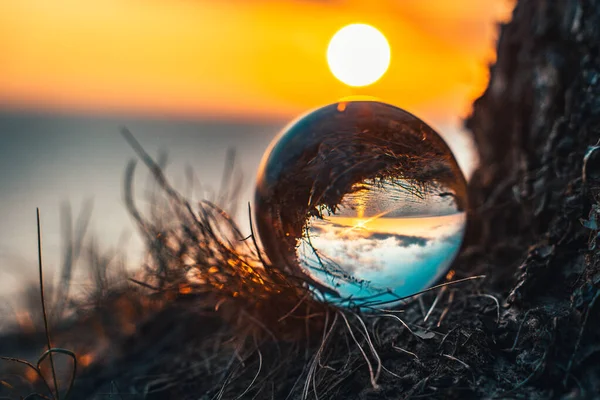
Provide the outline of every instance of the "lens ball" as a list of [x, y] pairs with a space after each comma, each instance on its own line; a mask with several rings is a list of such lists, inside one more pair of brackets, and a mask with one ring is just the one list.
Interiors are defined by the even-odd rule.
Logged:
[[466, 224], [467, 195], [465, 179], [451, 151], [439, 134], [417, 117], [397, 107], [379, 101], [348, 101], [328, 105], [299, 118], [283, 131], [266, 152], [259, 170], [254, 208], [259, 238], [272, 265], [305, 280], [320, 299], [351, 307], [388, 307], [401, 298], [426, 289], [446, 274], [461, 245]]

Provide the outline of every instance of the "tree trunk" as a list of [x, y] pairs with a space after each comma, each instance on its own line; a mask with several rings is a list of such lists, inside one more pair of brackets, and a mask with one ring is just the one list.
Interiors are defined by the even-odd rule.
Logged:
[[470, 196], [473, 209], [465, 256], [474, 267], [484, 265], [493, 285], [504, 294], [507, 302], [499, 335], [517, 331], [513, 346], [516, 365], [504, 366], [497, 359], [493, 369], [500, 373], [519, 372], [524, 378], [522, 385], [538, 385], [540, 397], [572, 392], [585, 398], [600, 397], [600, 314], [599, 287], [600, 283], [599, 252], [597, 247], [600, 179], [600, 154], [595, 147], [600, 138], [600, 0], [523, 0], [518, 2], [511, 22], [501, 28], [497, 61], [491, 69], [491, 77], [487, 90], [475, 103], [473, 113], [467, 122], [478, 148], [481, 164], [470, 183]]

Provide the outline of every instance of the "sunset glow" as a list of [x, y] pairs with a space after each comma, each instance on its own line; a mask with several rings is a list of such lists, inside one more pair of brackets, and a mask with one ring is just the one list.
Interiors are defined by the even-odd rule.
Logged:
[[[477, 0], [435, 0], [424, 2], [420, 0], [384, 0], [369, 2], [359, 0], [323, 1], [242, 1], [92, 0], [88, 1], [64, 0], [21, 0], [0, 2], [0, 107], [185, 116], [233, 117], [247, 119], [287, 119], [309, 109], [355, 93], [372, 95], [415, 112], [436, 115], [464, 115], [473, 98], [481, 92], [487, 81], [487, 65], [492, 60], [496, 21], [506, 16], [511, 3], [503, 0], [484, 2]], [[331, 38], [340, 28], [357, 21], [364, 22], [383, 31], [393, 51], [394, 61], [384, 76], [363, 91], [350, 88], [332, 76], [324, 56]]]

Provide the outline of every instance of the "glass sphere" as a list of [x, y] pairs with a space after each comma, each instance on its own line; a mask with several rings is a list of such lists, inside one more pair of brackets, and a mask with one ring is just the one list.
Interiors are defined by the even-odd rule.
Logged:
[[313, 111], [295, 121], [276, 138], [266, 153], [259, 169], [254, 208], [259, 237], [266, 254], [273, 265], [304, 279], [322, 299], [346, 306], [369, 307], [388, 307], [399, 299], [425, 289], [444, 276], [461, 246], [466, 223], [467, 196], [465, 179], [449, 147], [433, 129], [412, 114], [391, 105], [375, 101], [349, 101], [332, 104]]

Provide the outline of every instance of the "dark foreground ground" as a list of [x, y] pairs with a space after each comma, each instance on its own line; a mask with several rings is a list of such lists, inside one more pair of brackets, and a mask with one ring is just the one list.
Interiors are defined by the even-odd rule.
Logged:
[[[517, 5], [512, 22], [502, 27], [496, 65], [492, 67], [489, 87], [476, 104], [468, 123], [479, 149], [481, 166], [470, 182], [470, 223], [464, 249], [456, 264], [453, 280], [485, 274], [486, 279], [475, 279], [433, 291], [397, 310], [363, 315], [316, 304], [290, 279], [272, 268], [261, 274], [252, 268], [259, 260], [249, 239], [244, 242], [221, 214], [209, 205], [192, 206], [201, 216], [192, 218], [187, 204], [162, 181], [159, 170], [153, 170], [163, 195], [144, 218], [133, 204], [128, 205], [146, 239], [150, 253], [145, 274], [127, 282], [114, 259], [99, 252], [89, 252], [95, 284], [85, 301], [53, 303], [50, 318], [54, 345], [74, 351], [79, 364], [70, 398], [161, 399], [307, 398], [332, 399], [465, 398], [600, 399], [600, 254], [597, 244], [599, 226], [600, 152], [594, 147], [600, 138], [600, 2], [596, 0], [521, 0]], [[24, 332], [0, 338], [0, 354], [34, 360], [44, 349], [45, 338], [40, 324], [23, 322]], [[37, 373], [8, 360], [4, 362], [0, 394], [14, 398], [34, 390], [50, 397]], [[64, 398], [72, 363], [65, 354], [54, 354]], [[41, 370], [49, 378], [46, 361]], [[132, 184], [132, 165], [127, 171]], [[31, 320], [41, 321], [39, 312]]]

